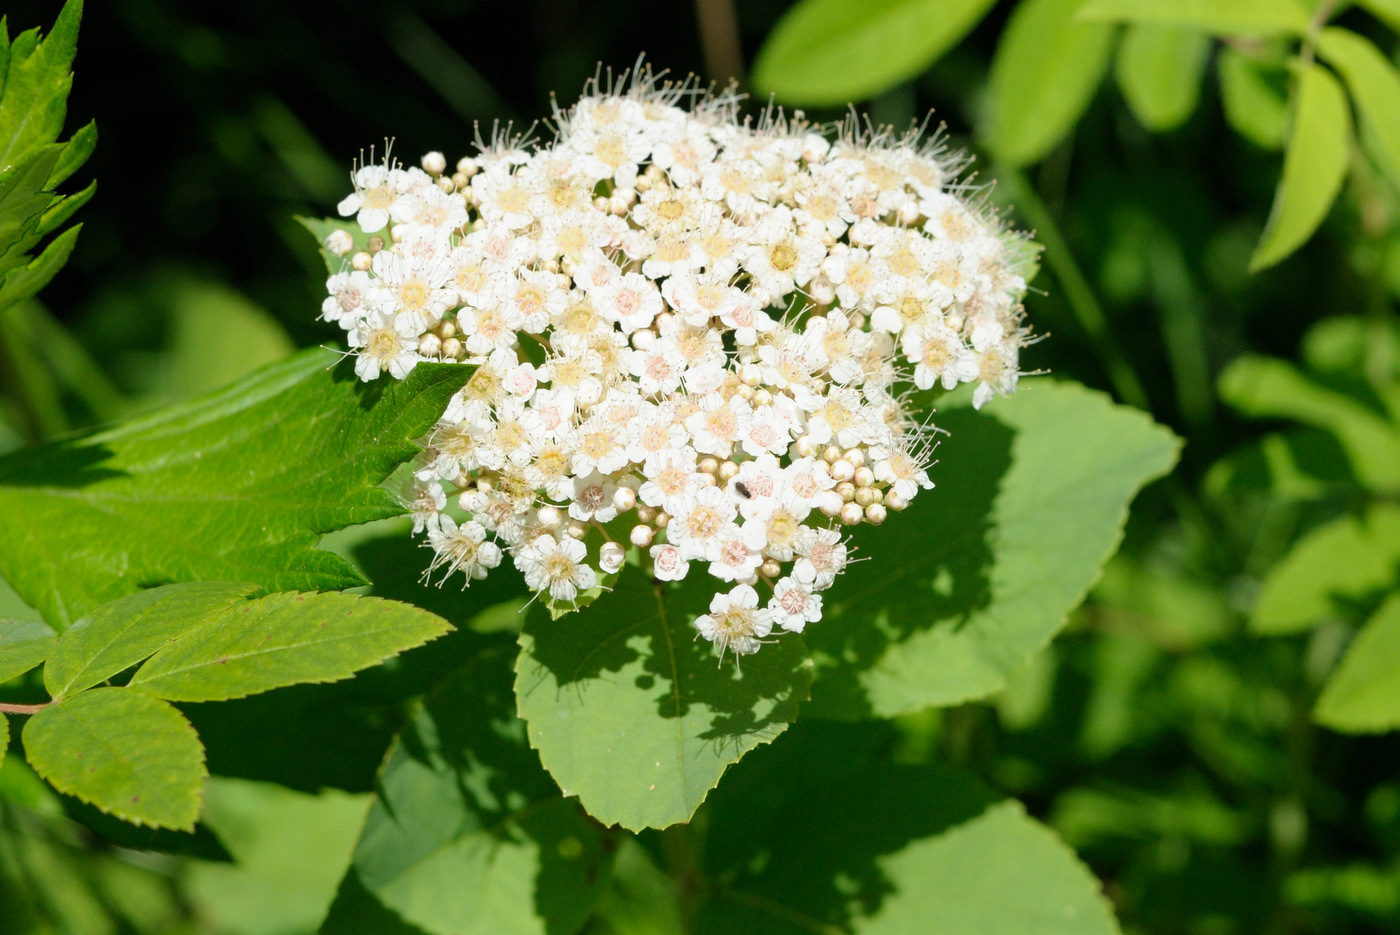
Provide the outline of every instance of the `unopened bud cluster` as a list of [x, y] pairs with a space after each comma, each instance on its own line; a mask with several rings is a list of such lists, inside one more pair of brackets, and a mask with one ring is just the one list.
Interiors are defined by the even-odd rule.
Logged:
[[529, 584], [559, 610], [577, 603], [620, 571], [630, 551], [660, 581], [705, 571], [726, 584], [694, 626], [721, 652], [754, 653], [774, 626], [795, 632], [821, 617], [822, 595], [849, 562], [845, 528], [882, 522], [926, 488], [931, 429], [912, 403], [913, 391], [975, 382], [974, 404], [1014, 389], [1022, 345], [1020, 245], [956, 185], [953, 167], [931, 143], [845, 125], [831, 139], [800, 120], [771, 115], [755, 124], [738, 120], [736, 97], [707, 95], [643, 78], [613, 92], [591, 91], [556, 119], [558, 139], [541, 148], [501, 139], [450, 167], [441, 153], [429, 153], [417, 169], [388, 162], [360, 167], [340, 212], [358, 225], [326, 239], [346, 267], [330, 278], [322, 316], [346, 329], [360, 378], [403, 377], [420, 361], [460, 361], [477, 367], [428, 438], [407, 498], [435, 556], [428, 571], [481, 578], [509, 553]]

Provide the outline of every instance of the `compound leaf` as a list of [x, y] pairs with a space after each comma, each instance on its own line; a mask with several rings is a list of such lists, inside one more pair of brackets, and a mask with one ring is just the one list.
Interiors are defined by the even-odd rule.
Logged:
[[41, 622], [0, 619], [0, 685], [44, 662], [54, 647], [56, 635], [53, 630]]
[[82, 692], [47, 706], [30, 718], [23, 731], [25, 754], [31, 766], [55, 788], [129, 822], [192, 831], [199, 811], [202, 784], [206, 775], [203, 748], [190, 723], [170, 704], [129, 688], [99, 688]]

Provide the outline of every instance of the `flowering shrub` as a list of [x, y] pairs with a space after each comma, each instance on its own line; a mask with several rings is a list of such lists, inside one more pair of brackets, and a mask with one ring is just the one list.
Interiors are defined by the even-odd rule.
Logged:
[[[590, 88], [576, 105], [555, 115], [558, 139], [545, 147], [501, 137], [449, 173], [442, 153], [426, 154], [419, 169], [387, 160], [359, 167], [339, 213], [355, 219], [357, 230], [335, 229], [325, 242], [344, 267], [329, 278], [322, 316], [346, 329], [361, 379], [404, 378], [420, 360], [462, 361], [477, 368], [430, 434], [409, 494], [415, 526], [436, 553], [428, 571], [480, 579], [509, 553], [529, 584], [558, 612], [590, 599], [623, 568], [627, 542], [646, 552], [645, 568], [657, 581], [683, 580], [695, 565], [727, 588], [693, 624], [721, 653], [753, 654], [775, 626], [795, 633], [822, 617], [822, 596], [850, 561], [843, 527], [881, 523], [926, 488], [933, 433], [926, 390], [974, 383], [974, 407], [1015, 389], [1022, 345], [1023, 247], [956, 177], [962, 163], [933, 140], [845, 123], [832, 139], [800, 118], [771, 112], [756, 124], [739, 120], [737, 98], [661, 83], [645, 71], [608, 93]], [[450, 497], [467, 519], [445, 512]]]

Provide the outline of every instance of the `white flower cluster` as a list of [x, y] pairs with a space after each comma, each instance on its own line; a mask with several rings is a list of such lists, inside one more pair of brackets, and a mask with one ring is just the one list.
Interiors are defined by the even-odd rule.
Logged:
[[[441, 153], [428, 153], [419, 169], [387, 162], [360, 167], [339, 213], [354, 217], [361, 233], [337, 230], [326, 245], [347, 262], [330, 280], [322, 316], [346, 329], [360, 378], [403, 377], [420, 361], [461, 361], [477, 367], [428, 440], [407, 499], [435, 554], [429, 570], [481, 578], [509, 552], [530, 586], [561, 610], [590, 598], [624, 565], [630, 541], [642, 566], [658, 580], [679, 580], [698, 567], [729, 587], [693, 625], [723, 653], [754, 653], [775, 627], [797, 632], [821, 617], [822, 596], [850, 559], [841, 527], [882, 522], [926, 487], [930, 429], [915, 409], [915, 391], [976, 382], [975, 404], [1014, 390], [1023, 343], [1021, 243], [969, 200], [937, 148], [912, 135], [862, 131], [852, 120], [830, 137], [799, 120], [771, 114], [756, 123], [739, 121], [737, 97], [705, 95], [645, 78], [615, 92], [592, 92], [556, 117], [558, 140], [542, 148], [501, 140], [449, 168]], [[449, 493], [461, 507], [460, 521], [447, 513]]]

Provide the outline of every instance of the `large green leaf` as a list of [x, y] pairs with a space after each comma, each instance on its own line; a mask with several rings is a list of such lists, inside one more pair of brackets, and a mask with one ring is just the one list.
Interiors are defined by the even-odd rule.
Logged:
[[770, 750], [761, 751], [727, 778], [708, 807], [703, 859], [707, 873], [720, 882], [714, 900], [702, 908], [695, 930], [702, 935], [737, 932], [782, 933], [937, 933], [941, 935], [1114, 935], [1118, 929], [1096, 879], [1052, 832], [1028, 817], [1019, 803], [998, 798], [969, 775], [949, 768], [893, 764], [875, 752], [884, 732], [862, 726], [800, 724]]
[[55, 645], [55, 633], [42, 622], [0, 619], [0, 685], [44, 662]]
[[1139, 24], [1129, 29], [1118, 51], [1116, 77], [1125, 99], [1137, 118], [1146, 128], [1156, 131], [1170, 130], [1185, 122], [1195, 110], [1200, 94], [1202, 76], [1211, 46], [1210, 39], [1200, 31], [1152, 24]]
[[875, 96], [920, 73], [965, 36], [993, 4], [993, 0], [803, 0], [785, 12], [758, 53], [752, 73], [752, 85], [761, 95], [774, 94], [779, 101], [799, 105], [839, 105]]
[[1304, 34], [1309, 26], [1309, 14], [1299, 0], [1177, 0], [1086, 0], [1080, 17], [1087, 20], [1136, 22], [1189, 27], [1228, 36], [1283, 33]]
[[65, 627], [107, 601], [152, 585], [193, 580], [240, 580], [275, 590], [331, 590], [365, 583], [343, 559], [314, 547], [323, 533], [403, 512], [393, 493], [377, 485], [414, 451], [412, 440], [431, 427], [472, 368], [452, 365], [419, 365], [407, 380], [359, 384], [347, 362], [335, 367], [335, 353], [314, 348], [259, 371], [233, 387], [93, 435], [21, 451], [0, 459], [0, 511], [9, 521], [0, 526], [0, 574], [55, 627]]
[[1400, 490], [1400, 429], [1384, 416], [1354, 397], [1314, 382], [1285, 360], [1254, 355], [1245, 355], [1232, 362], [1220, 375], [1217, 388], [1221, 399], [1242, 414], [1257, 418], [1287, 418], [1329, 432], [1335, 436], [1345, 451], [1358, 480], [1378, 493]]
[[203, 747], [186, 719], [170, 704], [129, 688], [96, 688], [47, 706], [30, 718], [23, 731], [25, 754], [30, 765], [56, 788], [129, 822], [192, 831], [199, 811], [202, 785], [205, 775]]
[[1114, 30], [1111, 24], [1081, 21], [1077, 15], [1085, 0], [1026, 0], [1016, 6], [999, 42], [991, 68], [991, 99], [984, 134], [988, 144], [998, 159], [1019, 167], [1040, 160], [1067, 134], [1091, 101], [1108, 64]]
[[1325, 686], [1317, 704], [1315, 715], [1318, 722], [1334, 729], [1351, 732], [1377, 732], [1400, 728], [1400, 594], [1393, 594], [1362, 629]]
[[1327, 214], [1341, 186], [1348, 164], [1352, 131], [1350, 109], [1340, 85], [1328, 71], [1316, 64], [1299, 64], [1295, 107], [1281, 179], [1267, 226], [1250, 262], [1250, 271], [1255, 272], [1278, 263], [1306, 241]]
[[1362, 517], [1345, 516], [1316, 529], [1298, 541], [1266, 577], [1252, 612], [1251, 627], [1258, 633], [1277, 634], [1296, 632], [1363, 607], [1368, 601], [1395, 589], [1400, 580], [1400, 507], [1384, 504], [1372, 506]]
[[22, 61], [11, 58], [0, 101], [0, 166], [9, 166], [34, 145], [53, 141], [61, 130], [66, 114], [66, 103], [72, 79], [70, 69], [76, 50], [77, 34], [83, 6], [82, 0], [67, 0], [49, 35]]
[[56, 698], [92, 687], [140, 662], [202, 623], [212, 614], [258, 590], [256, 585], [224, 582], [192, 582], [146, 590], [105, 604], [64, 632], [46, 664], [44, 674], [45, 687]]
[[[1219, 52], [1218, 67], [1222, 106], [1226, 119], [1237, 132], [1260, 147], [1271, 150], [1281, 149], [1287, 134], [1288, 112], [1286, 73], [1280, 68], [1272, 72], [1255, 59], [1229, 46], [1222, 46]], [[1270, 82], [1271, 76], [1279, 77], [1277, 82]]]
[[1379, 163], [1393, 184], [1400, 189], [1400, 75], [1393, 64], [1368, 40], [1348, 30], [1328, 27], [1320, 36], [1318, 50], [1322, 57], [1340, 73], [1350, 92]]
[[861, 530], [855, 541], [861, 557], [827, 594], [825, 618], [804, 631], [818, 668], [810, 710], [825, 717], [891, 716], [935, 705], [951, 705], [992, 694], [1061, 628], [1070, 609], [1079, 604], [1118, 545], [1129, 502], [1142, 485], [1166, 472], [1175, 462], [1178, 440], [1143, 414], [1079, 386], [1032, 379], [1015, 394], [976, 413], [970, 406], [953, 404], [939, 410], [938, 426], [949, 432], [931, 474], [937, 486], [881, 527]]
[[354, 855], [354, 870], [363, 886], [407, 921], [430, 933], [500, 932], [568, 935], [582, 926], [607, 879], [610, 854], [602, 830], [574, 803], [562, 797], [525, 740], [525, 724], [514, 715], [508, 653], [493, 652], [480, 656], [472, 666], [447, 681], [429, 697], [400, 734], [382, 770], [379, 789]]
[[694, 574], [674, 590], [648, 581], [636, 568], [627, 567], [613, 592], [579, 612], [553, 621], [544, 610], [533, 611], [521, 633], [516, 685], [520, 715], [529, 723], [529, 740], [566, 795], [577, 795], [588, 812], [606, 824], [619, 824], [626, 828], [662, 827], [687, 820], [730, 765], [755, 746], [771, 741], [793, 721], [810, 685], [810, 661], [799, 636], [786, 634], [743, 661], [741, 673], [732, 659], [718, 663], [708, 642], [697, 640], [691, 622], [706, 610], [716, 586], [706, 575]]
[[444, 619], [412, 605], [350, 594], [281, 592], [251, 601], [217, 601], [202, 612], [198, 625], [155, 654], [132, 678], [130, 685], [157, 696], [176, 701], [209, 701], [239, 698], [288, 685], [337, 681], [390, 656], [434, 639], [452, 628]]

